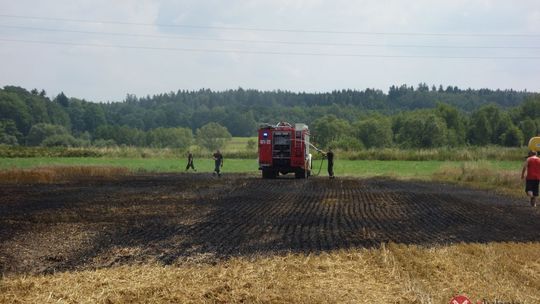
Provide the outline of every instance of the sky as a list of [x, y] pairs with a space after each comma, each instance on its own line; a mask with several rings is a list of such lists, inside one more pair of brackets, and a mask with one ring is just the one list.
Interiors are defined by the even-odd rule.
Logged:
[[183, 90], [197, 90], [203, 88], [218, 90], [236, 89], [283, 90], [298, 92], [326, 92], [335, 90], [376, 88], [386, 92], [390, 86], [405, 84], [416, 86], [420, 83], [476, 89], [481, 88], [540, 91], [540, 2], [536, 0], [409, 0], [332, 0], [227, 0], [165, 0], [54, 0], [48, 1], [0, 0], [0, 86], [13, 85], [31, 89], [45, 90], [51, 98], [62, 92], [69, 96], [98, 102], [121, 101], [129, 94], [144, 96]]

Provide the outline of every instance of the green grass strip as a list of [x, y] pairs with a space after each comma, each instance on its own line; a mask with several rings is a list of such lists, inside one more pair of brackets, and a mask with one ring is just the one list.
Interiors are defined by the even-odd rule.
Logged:
[[[22, 168], [23, 169], [48, 166], [79, 166], [83, 165], [125, 167], [134, 171], [161, 172], [184, 172], [186, 164], [186, 159], [136, 158], [122, 158], [86, 157], [82, 158], [72, 157], [37, 157], [33, 158], [0, 158], [0, 169]], [[452, 161], [389, 161], [367, 160], [337, 160], [335, 164], [335, 175], [340, 176], [386, 176], [408, 178], [429, 178], [443, 166], [459, 167], [466, 163], [473, 163], [475, 162]], [[225, 159], [223, 172], [259, 174], [257, 159]], [[520, 171], [522, 163], [517, 161], [481, 161], [487, 163], [495, 169]], [[195, 166], [199, 172], [212, 172], [214, 167], [213, 159], [195, 159]], [[325, 160], [320, 173], [321, 177], [327, 175], [327, 164]], [[319, 170], [321, 160], [314, 160], [313, 169], [315, 173]]]

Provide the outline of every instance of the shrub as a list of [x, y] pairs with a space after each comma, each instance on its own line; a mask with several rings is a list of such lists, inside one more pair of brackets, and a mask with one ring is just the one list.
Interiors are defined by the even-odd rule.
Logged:
[[196, 131], [196, 135], [198, 144], [207, 149], [211, 151], [222, 148], [227, 141], [231, 139], [231, 135], [226, 128], [217, 123], [212, 122], [205, 125]]
[[76, 139], [72, 136], [68, 134], [65, 134], [61, 135], [55, 135], [48, 137], [41, 142], [41, 145], [47, 147], [61, 146], [66, 147], [76, 147], [81, 146], [82, 142]]
[[5, 134], [0, 134], [0, 144], [12, 146], [18, 146], [18, 141], [16, 137], [11, 135]]
[[[47, 138], [55, 136], [71, 136], [65, 127], [58, 125], [49, 124], [45, 123], [39, 123], [32, 126], [26, 140], [29, 146], [37, 146], [41, 145]], [[58, 138], [54, 138], [48, 142], [53, 142], [58, 140]]]
[[185, 128], [159, 128], [148, 131], [146, 135], [146, 142], [148, 146], [162, 148], [168, 147], [173, 148], [179, 148], [184, 149], [188, 147], [192, 144], [193, 139], [193, 135], [191, 129]]
[[363, 143], [359, 140], [353, 137], [349, 136], [344, 136], [332, 141], [328, 144], [328, 147], [337, 148], [346, 151], [358, 151], [364, 149], [364, 147]]
[[95, 147], [101, 148], [106, 147], [112, 147], [116, 146], [116, 142], [115, 141], [111, 139], [107, 140], [103, 139], [97, 139], [96, 141], [95, 139], [92, 145]]

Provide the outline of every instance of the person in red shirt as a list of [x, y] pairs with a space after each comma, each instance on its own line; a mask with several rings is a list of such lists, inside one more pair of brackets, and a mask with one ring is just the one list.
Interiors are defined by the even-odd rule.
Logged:
[[524, 179], [526, 178], [526, 185], [525, 190], [527, 194], [530, 198], [530, 203], [532, 207], [536, 207], [536, 199], [539, 194], [540, 172], [540, 159], [537, 155], [537, 151], [529, 151], [527, 159], [522, 170], [521, 178]]

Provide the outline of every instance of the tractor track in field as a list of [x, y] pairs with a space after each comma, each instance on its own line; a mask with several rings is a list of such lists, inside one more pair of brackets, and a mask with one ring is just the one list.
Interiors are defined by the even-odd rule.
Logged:
[[384, 179], [336, 179], [314, 178], [303, 180], [286, 178], [270, 180], [233, 174], [218, 178], [203, 174], [161, 174], [123, 177], [113, 181], [88, 180], [62, 184], [40, 185], [0, 184], [0, 273], [47, 273], [55, 271], [86, 269], [152, 262], [167, 264], [192, 261], [213, 263], [217, 260], [237, 256], [254, 256], [293, 252], [314, 253], [338, 249], [374, 247], [384, 242], [425, 245], [442, 245], [460, 242], [521, 242], [540, 241], [540, 211], [527, 206], [526, 201], [495, 194], [491, 192], [438, 183]]

